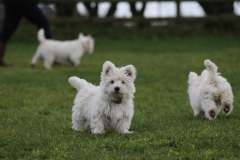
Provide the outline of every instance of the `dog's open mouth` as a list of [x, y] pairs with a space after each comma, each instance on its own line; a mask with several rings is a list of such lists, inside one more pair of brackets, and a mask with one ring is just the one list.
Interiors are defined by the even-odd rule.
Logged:
[[111, 101], [113, 102], [117, 104], [118, 104], [122, 103], [122, 99], [124, 98], [121, 97], [116, 97]]
[[123, 94], [119, 92], [114, 92], [111, 94], [115, 97], [121, 97], [122, 99], [123, 95]]

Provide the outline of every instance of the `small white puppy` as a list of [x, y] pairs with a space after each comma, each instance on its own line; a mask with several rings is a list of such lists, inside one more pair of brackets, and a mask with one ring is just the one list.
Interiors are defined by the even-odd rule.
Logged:
[[221, 111], [227, 115], [230, 114], [233, 109], [233, 96], [232, 89], [230, 85], [225, 78], [224, 78], [218, 73], [217, 72], [218, 67], [213, 63], [209, 60], [205, 60], [204, 63], [207, 69], [202, 72], [201, 76], [199, 76], [195, 73], [194, 72], [190, 72], [188, 81], [189, 85], [188, 92], [190, 100], [190, 103], [194, 112], [194, 116], [195, 116], [199, 115], [207, 118], [210, 120], [215, 119], [218, 114]]
[[92, 133], [97, 134], [104, 133], [106, 127], [110, 127], [115, 128], [118, 132], [123, 133], [133, 133], [129, 131], [129, 130], [134, 112], [134, 108], [133, 101], [135, 90], [134, 81], [136, 77], [136, 70], [133, 65], [129, 65], [120, 68], [116, 68], [112, 62], [106, 61], [103, 65], [101, 76], [100, 86], [95, 86], [88, 82], [83, 79], [76, 77], [70, 77], [68, 80], [69, 82], [78, 92], [76, 96], [72, 110], [72, 128], [77, 131], [85, 131], [90, 127]]
[[38, 36], [37, 36], [40, 43], [34, 56], [32, 59], [31, 64], [33, 68], [41, 58], [44, 62], [44, 67], [47, 69], [51, 69], [53, 63], [64, 63], [69, 61], [73, 66], [78, 66], [80, 62], [80, 58], [85, 54], [83, 53], [92, 53], [94, 49], [94, 39], [90, 36], [84, 36], [81, 32], [79, 35], [78, 39], [74, 40], [65, 41], [61, 41], [46, 39], [44, 35], [44, 31], [45, 30], [41, 29], [38, 32]]

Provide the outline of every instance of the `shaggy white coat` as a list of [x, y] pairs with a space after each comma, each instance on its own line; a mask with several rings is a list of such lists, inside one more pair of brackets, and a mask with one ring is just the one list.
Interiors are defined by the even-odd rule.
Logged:
[[95, 86], [88, 82], [83, 79], [76, 77], [70, 77], [68, 81], [78, 92], [76, 96], [72, 110], [72, 126], [73, 130], [80, 131], [85, 131], [90, 127], [92, 133], [97, 134], [104, 133], [106, 127], [110, 127], [115, 128], [118, 132], [123, 133], [133, 133], [129, 130], [132, 118], [134, 114], [134, 108], [133, 101], [135, 90], [134, 81], [136, 77], [136, 68], [132, 65], [128, 65], [124, 67], [116, 68], [111, 62], [107, 61], [103, 65], [100, 86]]
[[221, 111], [227, 115], [230, 114], [233, 109], [233, 96], [232, 89], [230, 85], [225, 78], [224, 78], [218, 73], [217, 72], [218, 67], [213, 63], [209, 60], [205, 60], [204, 63], [207, 69], [203, 71], [201, 75], [199, 76], [195, 73], [194, 72], [190, 72], [188, 81], [189, 85], [188, 92], [191, 106], [194, 112], [194, 116], [195, 116], [199, 115], [207, 118], [211, 120], [217, 117], [218, 113]]
[[86, 53], [92, 53], [94, 49], [94, 39], [90, 36], [84, 36], [81, 32], [79, 35], [78, 39], [75, 40], [61, 41], [46, 39], [44, 35], [44, 31], [45, 30], [41, 29], [38, 32], [38, 36], [37, 36], [40, 43], [34, 56], [32, 59], [31, 63], [32, 67], [36, 67], [35, 66], [39, 60], [43, 60], [44, 62], [44, 67], [47, 69], [51, 69], [53, 63], [64, 63], [69, 62], [74, 66], [78, 66], [80, 62], [80, 58]]

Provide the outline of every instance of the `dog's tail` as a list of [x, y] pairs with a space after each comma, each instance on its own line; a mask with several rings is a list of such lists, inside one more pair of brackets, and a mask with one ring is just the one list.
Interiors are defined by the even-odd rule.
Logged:
[[71, 77], [68, 79], [68, 81], [70, 84], [72, 86], [78, 91], [84, 86], [88, 84], [88, 82], [87, 82], [83, 79], [81, 79], [75, 76]]
[[214, 64], [216, 63], [214, 63], [207, 59], [207, 60], [204, 61], [204, 65], [206, 66], [208, 72], [208, 76], [209, 80], [215, 80], [215, 79], [218, 75], [217, 71], [218, 67]]
[[46, 41], [44, 29], [41, 28], [38, 32], [38, 33], [37, 37], [39, 42], [41, 43], [45, 41]]

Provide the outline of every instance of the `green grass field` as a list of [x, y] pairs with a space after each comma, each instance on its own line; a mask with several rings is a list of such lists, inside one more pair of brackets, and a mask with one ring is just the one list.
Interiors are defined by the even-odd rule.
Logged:
[[[8, 45], [6, 60], [14, 65], [10, 68], [0, 68], [0, 159], [187, 159], [240, 159], [240, 75], [240, 39], [223, 36], [208, 36], [210, 37], [187, 38], [165, 37], [147, 39], [141, 38], [117, 39], [118, 40], [104, 38], [96, 39], [96, 46], [94, 54], [83, 56], [80, 67], [74, 68], [67, 64], [53, 67], [51, 71], [45, 70], [41, 61], [34, 70], [30, 68], [30, 62], [37, 46], [37, 42], [29, 42], [13, 41]], [[71, 129], [71, 111], [76, 92], [67, 82], [69, 76], [78, 76], [94, 84], [99, 85], [102, 65], [107, 59], [117, 66], [124, 66], [132, 63], [137, 69], [137, 77], [135, 82], [136, 90], [134, 102], [135, 106], [135, 112], [132, 122], [131, 129], [135, 133], [128, 135], [121, 134], [109, 128], [106, 133], [101, 135], [92, 135], [90, 131], [82, 132], [76, 132]], [[220, 73], [227, 78], [233, 88], [234, 98], [234, 111], [227, 117], [221, 113], [215, 120], [211, 121], [204, 119], [193, 117], [193, 112], [190, 106], [187, 91], [188, 72], [194, 71], [200, 74], [205, 67], [202, 62], [206, 59], [210, 59], [218, 65]]]

